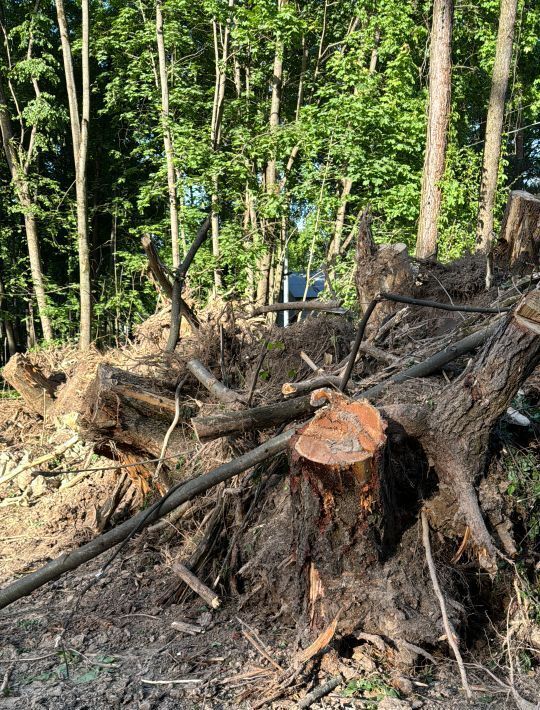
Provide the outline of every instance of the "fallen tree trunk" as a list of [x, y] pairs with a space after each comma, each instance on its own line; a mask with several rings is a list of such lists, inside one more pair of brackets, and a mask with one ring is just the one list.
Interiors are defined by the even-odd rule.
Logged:
[[18, 353], [11, 357], [2, 372], [4, 378], [21, 396], [31, 411], [42, 417], [46, 416], [49, 409], [54, 403], [56, 386], [47, 379], [40, 370], [31, 363], [25, 355]]
[[[85, 393], [83, 408], [78, 422], [81, 435], [94, 441], [105, 443], [112, 441], [122, 449], [153, 457], [160, 457], [163, 441], [175, 412], [175, 399], [172, 393], [151, 380], [102, 363], [98, 368], [95, 377]], [[185, 449], [185, 438], [180, 431], [176, 430], [171, 433], [168, 449], [169, 455], [181, 456]], [[185, 421], [195, 413], [193, 406], [180, 405], [180, 418]]]
[[206, 474], [179, 485], [149, 508], [141, 511], [132, 518], [86, 544], [50, 562], [40, 569], [17, 580], [0, 591], [0, 609], [4, 608], [18, 599], [29, 594], [38, 588], [85, 563], [125, 540], [131, 535], [166, 515], [183, 503], [203, 493], [211, 488], [264, 461], [285, 449], [294, 432], [290, 430], [283, 433], [240, 457], [218, 467]]
[[200, 441], [206, 441], [232, 434], [238, 434], [246, 431], [267, 429], [304, 416], [313, 412], [314, 408], [310, 403], [309, 397], [303, 397], [249, 409], [212, 415], [193, 417], [191, 422]]

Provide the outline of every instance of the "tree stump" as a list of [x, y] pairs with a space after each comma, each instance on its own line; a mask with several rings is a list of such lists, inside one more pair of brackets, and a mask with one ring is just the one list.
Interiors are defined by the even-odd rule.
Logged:
[[54, 402], [54, 393], [57, 386], [48, 380], [38, 368], [33, 365], [24, 354], [16, 353], [8, 362], [3, 370], [3, 377], [21, 396], [29, 408], [35, 413], [42, 417], [46, 417], [48, 410]]
[[537, 269], [539, 265], [540, 243], [540, 198], [524, 191], [511, 191], [509, 197], [502, 222], [499, 242], [504, 248], [504, 257], [510, 267], [514, 271], [525, 272]]
[[[414, 288], [414, 277], [405, 244], [386, 244], [378, 246], [374, 243], [371, 232], [369, 215], [364, 214], [360, 220], [356, 252], [356, 268], [355, 279], [358, 298], [361, 310], [365, 310], [370, 302], [381, 292], [392, 292], [404, 295], [412, 295]], [[400, 306], [394, 302], [383, 301], [377, 307], [371, 318], [367, 329], [368, 337], [377, 333], [382, 323], [395, 313]]]
[[358, 575], [380, 557], [381, 525], [384, 514], [382, 467], [382, 451], [386, 441], [385, 431], [386, 425], [378, 411], [366, 401], [352, 401], [343, 395], [327, 390], [319, 390], [312, 396], [317, 399], [324, 397], [330, 401], [330, 405], [318, 411], [314, 418], [299, 430], [291, 442], [291, 490], [295, 539], [297, 543], [297, 566], [307, 585], [308, 614], [311, 628], [323, 629], [350, 601], [345, 577]]

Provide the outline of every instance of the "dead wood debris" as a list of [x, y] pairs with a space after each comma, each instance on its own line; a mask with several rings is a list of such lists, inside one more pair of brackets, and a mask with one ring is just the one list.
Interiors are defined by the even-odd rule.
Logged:
[[[239, 596], [239, 608], [282, 597], [282, 608], [275, 613], [297, 619], [306, 645], [287, 666], [277, 659], [255, 630], [239, 619], [242, 635], [269, 667], [257, 667], [227, 679], [232, 688], [257, 683], [257, 708], [295, 692], [312, 670], [318, 657], [347, 629], [358, 644], [379, 638], [384, 657], [419, 656], [434, 660], [421, 644], [435, 645], [433, 634], [404, 626], [378, 628], [369, 612], [354, 629], [336, 619], [319, 631], [332, 608], [332, 591], [325, 586], [340, 564], [320, 572], [312, 565], [311, 573], [321, 582], [307, 612], [292, 605], [305, 597], [304, 573], [291, 549], [274, 563], [287, 546], [271, 536], [272, 499], [290, 494], [272, 481], [283, 480], [274, 462], [263, 475], [269, 457], [288, 447], [293, 469], [299, 446], [292, 429], [269, 438], [261, 432], [292, 423], [295, 429], [322, 404], [294, 396], [321, 386], [330, 387], [325, 396], [333, 401], [316, 434], [304, 427], [302, 456], [323, 444], [326, 458], [311, 458], [317, 472], [309, 479], [321, 507], [317, 525], [321, 541], [336, 513], [338, 496], [327, 481], [339, 471], [341, 485], [350, 485], [337, 459], [348, 446], [352, 450], [351, 475], [361, 486], [375, 479], [382, 490], [363, 488], [360, 497], [366, 515], [352, 527], [374, 531], [373, 517], [393, 515], [380, 530], [384, 554], [397, 554], [388, 529], [395, 525], [396, 540], [414, 525], [425, 533], [426, 515], [419, 513], [422, 495], [437, 497], [427, 485], [413, 498], [404, 494], [405, 478], [392, 490], [378, 462], [364, 473], [362, 444], [352, 440], [348, 408], [331, 389], [343, 389], [352, 375], [351, 389], [369, 398], [391, 420], [388, 435], [393, 447], [414, 439], [425, 444], [413, 411], [456, 383], [456, 376], [473, 371], [465, 360], [483, 346], [479, 360], [485, 364], [507, 317], [499, 313], [519, 303], [517, 318], [530, 329], [530, 362], [536, 362], [537, 294], [522, 298], [538, 282], [538, 274], [511, 279], [488, 293], [466, 293], [471, 302], [464, 305], [455, 286], [447, 287], [444, 271], [424, 266], [423, 284], [439, 282], [455, 303], [441, 305], [449, 313], [434, 317], [433, 289], [419, 292], [430, 299], [395, 298], [407, 307], [391, 310], [363, 343], [363, 334], [351, 348], [354, 326], [341, 315], [313, 315], [285, 330], [240, 317], [234, 308], [197, 316], [197, 341], [185, 336], [174, 353], [162, 353], [163, 337], [146, 337], [121, 353], [96, 354], [91, 363], [79, 368], [72, 352], [32, 360], [30, 370], [43, 394], [28, 393], [28, 376], [25, 380], [25, 396], [35, 414], [13, 414], [9, 425], [16, 430], [18, 417], [33, 416], [33, 428], [46, 430], [51, 443], [23, 459], [16, 450], [5, 463], [0, 452], [0, 481], [17, 504], [28, 502], [28, 481], [16, 497], [12, 486], [23, 473], [47, 466], [70, 487], [97, 468], [89, 466], [89, 455], [104, 455], [126, 465], [107, 503], [94, 510], [94, 531], [108, 531], [63, 560], [50, 563], [42, 576], [32, 574], [0, 592], [2, 606], [129, 537], [151, 522], [154, 535], [176, 536], [190, 553], [174, 554], [173, 572], [214, 610], [229, 592]], [[477, 518], [459, 518], [459, 495], [464, 494], [468, 508], [491, 520], [476, 499], [476, 493], [461, 486], [448, 504], [455, 516], [447, 529], [435, 522], [437, 534], [453, 541], [450, 565], [473, 564], [488, 551], [492, 532], [505, 529], [503, 519], [497, 519], [486, 538]], [[425, 548], [430, 574], [442, 610], [445, 597], [450, 600], [445, 626], [448, 643], [455, 646], [452, 625], [463, 623], [451, 576], [438, 580], [430, 546]], [[132, 510], [154, 491], [159, 470], [165, 470], [170, 491], [146, 511], [110, 530], [121, 504]], [[341, 673], [320, 684], [301, 700], [299, 707], [308, 707], [344, 682]], [[290, 529], [278, 531], [286, 543], [298, 543], [300, 518], [294, 502], [286, 511]], [[199, 442], [229, 436], [218, 440], [224, 457], [207, 481], [202, 482], [214, 455]], [[391, 563], [384, 561], [370, 578], [374, 590], [382, 587]], [[67, 383], [46, 385], [64, 357]], [[330, 429], [341, 416], [347, 442], [333, 440]], [[106, 391], [97, 385], [96, 365], [113, 376]], [[200, 634], [203, 627], [178, 621], [176, 628], [186, 634]], [[459, 648], [456, 654], [466, 694], [471, 695]], [[427, 444], [424, 476], [438, 454]], [[368, 558], [354, 552], [349, 560], [369, 566]], [[507, 555], [517, 554], [516, 546], [500, 539]], [[273, 575], [283, 575], [283, 584], [271, 592]], [[417, 615], [430, 614], [422, 597]], [[157, 683], [198, 683], [197, 678]], [[211, 487], [240, 473], [227, 486]], [[256, 689], [250, 686], [241, 699], [251, 698]], [[430, 521], [438, 508], [428, 501]], [[52, 432], [63, 432], [63, 440], [54, 442]], [[114, 367], [129, 377], [114, 379]], [[358, 613], [368, 609], [368, 600], [359, 603]], [[258, 538], [249, 538], [250, 530], [259, 528]], [[80, 460], [88, 460], [81, 470], [74, 467]], [[298, 474], [298, 482], [307, 475], [304, 467]], [[208, 490], [196, 505], [191, 501]], [[428, 405], [428, 420], [436, 405]]]

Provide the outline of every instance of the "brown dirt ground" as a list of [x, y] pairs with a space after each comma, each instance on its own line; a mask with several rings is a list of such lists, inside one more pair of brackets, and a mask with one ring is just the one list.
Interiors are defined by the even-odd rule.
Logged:
[[[81, 592], [107, 558], [106, 554], [0, 611], [0, 707], [63, 710], [134, 708], [141, 710], [252, 708], [268, 691], [273, 667], [243, 635], [244, 621], [257, 631], [274, 661], [287, 669], [297, 648], [295, 631], [275, 608], [258, 607], [253, 598], [244, 608], [242, 597], [228, 597], [220, 609], [212, 612], [196, 597], [187, 598], [180, 604], [162, 604], [174, 581], [169, 559], [179, 554], [182, 536], [173, 539], [165, 549], [159, 535], [144, 535], [135, 540], [81, 599]], [[29, 507], [4, 507], [0, 516], [0, 580], [3, 585], [92, 538], [92, 510], [107, 500], [117, 482], [117, 472], [93, 473], [71, 488], [50, 491]], [[441, 655], [437, 668], [424, 667], [392, 679], [382, 666], [353, 658], [343, 658], [341, 668], [349, 680], [313, 708], [461, 708], [466, 706], [453, 665]], [[472, 677], [477, 686], [473, 708], [510, 708], [507, 697], [487, 676]], [[2, 448], [19, 448], [22, 441], [15, 441], [18, 421], [26, 420], [18, 402], [0, 402], [0, 416], [6, 436]], [[292, 708], [310, 688], [327, 680], [329, 670], [317, 669], [286, 697], [271, 704], [275, 708]], [[198, 636], [188, 636], [170, 626], [175, 621], [187, 621], [204, 627]], [[29, 417], [25, 434], [38, 442], [41, 424]], [[357, 678], [365, 685], [346, 698], [345, 687]], [[400, 686], [399, 698], [382, 697], [393, 685]], [[61, 633], [73, 609], [75, 613], [65, 632]], [[259, 669], [253, 680], [244, 674]]]

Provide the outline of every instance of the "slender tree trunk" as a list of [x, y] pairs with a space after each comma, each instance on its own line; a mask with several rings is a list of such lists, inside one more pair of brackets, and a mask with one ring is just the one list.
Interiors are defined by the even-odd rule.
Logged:
[[499, 23], [490, 97], [487, 116], [482, 174], [481, 178], [476, 238], [476, 249], [481, 252], [488, 253], [492, 245], [494, 220], [493, 211], [495, 202], [502, 137], [505, 101], [511, 65], [512, 50], [517, 6], [517, 0], [501, 0]]
[[168, 196], [170, 219], [172, 254], [173, 268], [180, 267], [178, 210], [174, 164], [174, 147], [169, 122], [169, 99], [168, 82], [163, 29], [163, 20], [161, 0], [156, 3], [156, 32], [159, 66], [159, 80], [161, 92], [161, 114], [164, 145], [167, 167]]
[[328, 252], [328, 262], [331, 264], [340, 251], [341, 241], [345, 220], [347, 204], [347, 199], [351, 191], [353, 183], [352, 179], [348, 178], [344, 178], [342, 181], [342, 189], [334, 227], [334, 234]]
[[[271, 270], [276, 238], [276, 228], [275, 221], [265, 220], [264, 236], [266, 249], [261, 258], [259, 264], [260, 279], [257, 291], [257, 305], [264, 305], [272, 294], [272, 277]], [[274, 133], [279, 126], [281, 105], [282, 89], [284, 44], [282, 36], [279, 32], [276, 38], [271, 87], [272, 89], [269, 122], [270, 133]], [[277, 183], [277, 160], [276, 151], [273, 147], [265, 169], [265, 190], [268, 195], [276, 194], [279, 190]], [[289, 0], [278, 0], [278, 11], [282, 10]]]
[[90, 254], [89, 248], [86, 179], [86, 172], [90, 110], [89, 43], [89, 0], [82, 0], [82, 41], [81, 45], [82, 65], [82, 111], [80, 117], [77, 98], [71, 49], [63, 0], [56, 0], [57, 15], [62, 47], [71, 126], [76, 179], [77, 223], [79, 267], [80, 313], [80, 326], [79, 347], [84, 350], [90, 346], [92, 318]]
[[430, 52], [429, 103], [426, 144], [422, 182], [416, 252], [418, 258], [436, 258], [438, 238], [438, 225], [442, 196], [440, 182], [444, 176], [450, 111], [451, 89], [451, 49], [453, 14], [453, 0], [434, 0]]
[[35, 214], [35, 206], [32, 201], [25, 171], [20, 167], [15, 146], [11, 120], [1, 81], [0, 82], [0, 123], [4, 152], [16, 194], [24, 214], [25, 225], [31, 272], [34, 290], [38, 307], [38, 311], [45, 340], [52, 340], [53, 333], [49, 317], [47, 313], [47, 307], [37, 225]]
[[[8, 316], [2, 318], [6, 338], [8, 347], [9, 356], [11, 357], [17, 352], [16, 340], [12, 322]], [[5, 292], [2, 276], [0, 271], [0, 308], [1, 310], [4, 304]], [[2, 267], [0, 264], [0, 270]]]
[[[216, 20], [213, 20], [214, 46], [215, 52], [215, 83], [211, 131], [211, 145], [214, 152], [218, 152], [221, 142], [221, 130], [226, 78], [226, 73], [229, 51], [230, 19], [227, 19], [223, 34], [221, 58], [219, 53], [218, 40], [218, 28]], [[218, 193], [219, 187], [217, 174], [213, 180], [213, 193], [211, 197], [212, 212], [211, 217], [212, 253], [216, 266], [214, 270], [214, 289], [216, 294], [222, 285], [221, 270], [218, 266], [220, 254], [219, 237], [219, 200]], [[229, 0], [228, 5], [230, 9], [234, 6], [234, 0]]]

